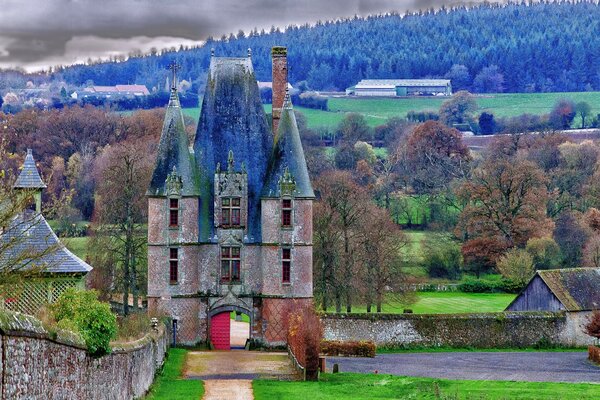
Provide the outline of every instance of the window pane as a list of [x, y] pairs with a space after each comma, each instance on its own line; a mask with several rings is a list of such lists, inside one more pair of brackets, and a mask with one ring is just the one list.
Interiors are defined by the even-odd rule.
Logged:
[[222, 247], [222, 251], [221, 254], [222, 258], [230, 258], [230, 247]]
[[236, 281], [240, 280], [240, 262], [239, 260], [235, 260], [231, 262], [232, 264], [232, 280], [236, 280]]
[[283, 261], [282, 266], [282, 281], [288, 283], [290, 282], [290, 277], [291, 263], [288, 261]]
[[178, 199], [170, 199], [170, 208], [178, 208]]
[[240, 248], [238, 247], [233, 247], [231, 248], [232, 258], [239, 258], [240, 256]]
[[222, 206], [229, 206], [230, 202], [230, 199], [228, 198], [222, 198]]
[[240, 205], [240, 198], [233, 198], [232, 201], [232, 205], [235, 207], [239, 207]]
[[283, 249], [282, 250], [282, 258], [286, 260], [288, 260], [292, 257], [290, 257], [291, 252], [289, 248], [285, 248]]
[[169, 225], [173, 227], [176, 226], [178, 226], [178, 210], [176, 209], [172, 210], [170, 210], [169, 219]]
[[285, 226], [291, 226], [291, 210], [283, 210], [282, 213], [282, 225]]
[[291, 200], [287, 199], [285, 199], [281, 202], [283, 203], [282, 207], [285, 208], [291, 208]]
[[176, 261], [170, 261], [170, 281], [173, 282], [177, 282], [178, 278], [178, 262]]
[[228, 226], [231, 224], [230, 217], [230, 209], [223, 209], [222, 212], [222, 225]]
[[176, 248], [170, 248], [170, 259], [174, 259], [177, 260], [178, 258], [178, 249]]
[[233, 209], [232, 212], [232, 225], [237, 226], [241, 225], [240, 224], [240, 210], [238, 209]]
[[221, 279], [224, 280], [230, 280], [230, 274], [229, 276], [230, 270], [229, 272], [230, 265], [229, 261], [225, 260], [224, 259], [221, 263]]

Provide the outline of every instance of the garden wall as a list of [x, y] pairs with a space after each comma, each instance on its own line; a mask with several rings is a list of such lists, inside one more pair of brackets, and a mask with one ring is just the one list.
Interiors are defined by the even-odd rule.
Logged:
[[583, 333], [582, 329], [587, 313], [543, 312], [507, 312], [499, 313], [449, 314], [428, 315], [410, 314], [323, 314], [324, 340], [367, 340], [375, 342], [378, 346], [393, 347], [414, 347], [419, 346], [440, 347], [511, 348], [553, 345], [568, 346], [586, 346], [593, 343], [593, 339]]
[[4, 311], [0, 311], [0, 337], [2, 348], [0, 359], [1, 378], [0, 383], [0, 400], [34, 399], [80, 399], [125, 400], [139, 398], [145, 394], [153, 381], [157, 369], [162, 366], [168, 346], [168, 335], [164, 326], [160, 324], [157, 330], [150, 333], [141, 339], [113, 349], [111, 354], [98, 358], [90, 357], [86, 352], [84, 345], [78, 337], [63, 333], [56, 335], [49, 334], [37, 319], [23, 314]]

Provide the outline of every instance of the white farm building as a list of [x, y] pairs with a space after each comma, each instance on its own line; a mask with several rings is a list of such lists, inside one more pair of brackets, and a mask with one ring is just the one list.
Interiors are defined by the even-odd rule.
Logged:
[[356, 85], [346, 90], [346, 95], [366, 96], [401, 97], [406, 96], [452, 96], [451, 80], [443, 79], [363, 79]]

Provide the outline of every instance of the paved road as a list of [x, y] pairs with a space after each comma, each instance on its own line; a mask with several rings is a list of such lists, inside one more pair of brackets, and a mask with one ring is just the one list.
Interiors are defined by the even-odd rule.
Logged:
[[587, 359], [587, 353], [583, 352], [451, 352], [447, 353], [406, 353], [378, 355], [374, 358], [351, 358], [327, 357], [327, 367], [330, 372], [334, 362], [338, 363], [342, 372], [351, 372], [372, 373], [376, 370], [380, 373], [399, 375], [455, 379], [492, 380], [534, 381], [563, 382], [593, 382], [600, 383], [600, 367], [590, 364]]

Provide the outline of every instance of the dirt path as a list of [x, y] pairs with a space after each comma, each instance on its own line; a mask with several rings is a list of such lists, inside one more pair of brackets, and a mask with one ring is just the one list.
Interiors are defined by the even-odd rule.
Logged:
[[184, 376], [189, 379], [200, 379], [204, 380], [217, 379], [225, 379], [229, 380], [236, 379], [264, 379], [293, 380], [297, 379], [296, 373], [288, 357], [287, 353], [281, 353], [246, 351], [206, 351], [202, 352], [188, 352], [184, 369]]
[[228, 380], [205, 380], [204, 384], [205, 394], [202, 400], [253, 400], [254, 398], [252, 388], [252, 380], [230, 379]]

